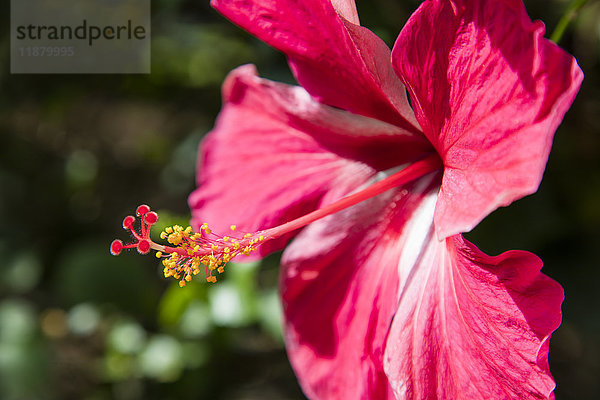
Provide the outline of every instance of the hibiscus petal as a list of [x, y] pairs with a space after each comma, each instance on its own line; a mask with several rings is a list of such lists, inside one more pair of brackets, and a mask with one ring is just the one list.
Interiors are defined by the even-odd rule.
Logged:
[[422, 251], [418, 259], [400, 263], [399, 274], [409, 278], [402, 290], [396, 314], [389, 333], [385, 355], [385, 370], [398, 399], [552, 399], [555, 385], [548, 368], [548, 347], [550, 335], [559, 325], [561, 318], [560, 305], [563, 299], [563, 289], [554, 281], [540, 273], [541, 261], [533, 254], [522, 251], [510, 251], [496, 257], [487, 256], [458, 234], [438, 243], [431, 228], [423, 241]]
[[[302, 88], [280, 84], [258, 78], [253, 66], [248, 65], [237, 69], [230, 74], [223, 87], [224, 107], [215, 128], [206, 138], [202, 145], [202, 155], [198, 173], [198, 188], [190, 197], [189, 201], [193, 216], [192, 225], [197, 228], [206, 221], [216, 232], [224, 234], [235, 223], [241, 230], [250, 232], [275, 226], [304, 214], [328, 202], [334, 201], [360, 185], [378, 171], [396, 166], [398, 162], [407, 162], [429, 147], [423, 136], [407, 133], [399, 128], [377, 120], [348, 113], [316, 102]], [[289, 237], [261, 246], [261, 255], [283, 246]], [[323, 197], [336, 186], [343, 187], [345, 192], [328, 200]]]
[[440, 175], [433, 174], [428, 177], [378, 196], [310, 225], [301, 232], [284, 252], [282, 262], [281, 291], [285, 320], [285, 337], [288, 354], [305, 394], [312, 399], [393, 399], [394, 395], [383, 370], [383, 357], [388, 330], [397, 307], [397, 296], [399, 281], [396, 271], [397, 261], [406, 249], [399, 245], [398, 238], [407, 219], [421, 220], [414, 213], [427, 193], [436, 193]]
[[330, 0], [317, 0], [300, 2], [296, 0], [212, 0], [211, 5], [235, 23], [259, 38], [287, 55], [293, 72], [301, 85], [321, 102], [333, 106], [395, 124], [413, 132], [420, 132], [407, 101], [405, 89], [390, 65], [390, 50], [384, 42], [369, 30], [358, 25], [354, 3], [348, 0], [336, 0], [335, 5], [344, 18], [339, 15]]
[[489, 0], [463, 1], [431, 0], [423, 3], [410, 19], [398, 38], [393, 51], [394, 68], [409, 90], [419, 124], [444, 160], [445, 172], [435, 215], [436, 234], [442, 239], [453, 234], [470, 230], [490, 212], [536, 190], [540, 182], [555, 131], [579, 89], [583, 76], [575, 60], [551, 42], [543, 38], [544, 28], [542, 22], [532, 23], [520, 0]]
[[348, 21], [356, 25], [360, 25], [359, 17], [357, 12], [356, 5], [354, 0], [331, 0], [331, 2], [338, 13], [338, 14], [344, 18]]

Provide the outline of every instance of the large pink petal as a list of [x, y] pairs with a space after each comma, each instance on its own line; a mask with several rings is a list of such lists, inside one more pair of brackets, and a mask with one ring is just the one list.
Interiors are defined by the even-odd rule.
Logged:
[[400, 35], [393, 50], [394, 68], [409, 90], [419, 123], [444, 160], [445, 172], [435, 215], [436, 232], [440, 240], [453, 234], [470, 230], [490, 212], [536, 190], [542, 177], [554, 133], [577, 92], [583, 76], [575, 60], [551, 42], [543, 38], [544, 28], [541, 22], [532, 23], [520, 0], [477, 0], [468, 2], [461, 0], [431, 0], [423, 3], [410, 19]]
[[285, 320], [285, 336], [288, 354], [305, 394], [312, 399], [393, 399], [394, 396], [383, 369], [383, 359], [388, 330], [397, 307], [397, 293], [399, 285], [397, 262], [404, 250], [398, 240], [403, 227], [428, 193], [436, 193], [440, 175], [436, 174], [383, 194], [312, 224], [300, 233], [285, 251], [282, 260], [281, 291]]
[[[410, 134], [392, 125], [366, 117], [359, 116], [318, 103], [300, 87], [279, 84], [258, 78], [254, 67], [249, 65], [239, 68], [231, 73], [223, 86], [224, 106], [216, 126], [203, 143], [198, 175], [198, 188], [190, 197], [189, 201], [193, 216], [192, 223], [196, 228], [206, 221], [216, 232], [225, 234], [231, 224], [236, 224], [241, 231], [253, 231], [278, 225], [311, 211], [325, 202], [324, 196], [332, 189], [339, 186], [345, 189], [341, 196], [356, 188], [378, 171], [390, 168], [419, 156], [429, 145], [422, 135]], [[276, 243], [267, 243], [261, 247], [261, 254], [265, 254], [283, 245], [289, 237]], [[339, 199], [331, 197], [327, 203]]]
[[548, 368], [548, 347], [550, 335], [559, 325], [561, 318], [560, 305], [563, 299], [563, 289], [554, 281], [540, 273], [541, 261], [533, 254], [522, 251], [510, 251], [496, 257], [487, 256], [457, 234], [438, 243], [432, 229], [424, 237], [419, 258], [400, 263], [399, 272], [405, 283], [400, 292], [398, 307], [387, 341], [385, 356], [385, 370], [398, 399], [514, 399], [552, 399], [555, 385]]
[[321, 102], [359, 114], [383, 120], [395, 124], [413, 132], [420, 131], [407, 101], [404, 87], [393, 71], [390, 62], [390, 50], [381, 39], [367, 29], [359, 26], [353, 2], [346, 0], [335, 0], [336, 9], [330, 0], [297, 1], [293, 0], [212, 0], [211, 4], [225, 16], [259, 38], [287, 55], [293, 72], [301, 85]]

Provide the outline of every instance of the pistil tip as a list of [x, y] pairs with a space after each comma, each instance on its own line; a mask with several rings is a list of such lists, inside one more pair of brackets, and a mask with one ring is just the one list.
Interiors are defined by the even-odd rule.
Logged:
[[152, 225], [156, 223], [158, 219], [158, 214], [155, 212], [149, 212], [144, 215], [144, 220], [147, 224]]
[[145, 239], [143, 239], [139, 241], [137, 245], [137, 249], [140, 254], [147, 254], [150, 250], [151, 249], [151, 245], [149, 241]]
[[123, 242], [120, 240], [116, 239], [111, 243], [110, 248], [110, 250], [111, 254], [116, 256], [120, 254], [123, 248]]
[[129, 230], [132, 228], [134, 221], [135, 223], [135, 218], [132, 216], [127, 216], [123, 221], [123, 227], [125, 230]]
[[138, 207], [136, 210], [136, 215], [139, 217], [141, 217], [150, 211], [150, 207], [144, 204], [139, 206]]

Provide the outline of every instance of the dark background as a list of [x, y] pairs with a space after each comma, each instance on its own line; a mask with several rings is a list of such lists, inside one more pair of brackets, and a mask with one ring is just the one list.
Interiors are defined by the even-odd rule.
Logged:
[[[157, 259], [128, 254], [112, 258], [107, 249], [113, 237], [127, 238], [120, 228], [122, 217], [133, 212], [138, 204], [147, 203], [160, 212], [160, 224], [187, 223], [189, 216], [186, 200], [194, 185], [196, 150], [203, 135], [210, 130], [220, 107], [220, 85], [228, 71], [241, 64], [255, 63], [263, 77], [293, 83], [283, 56], [228, 22], [208, 7], [208, 1], [162, 0], [152, 1], [152, 75], [10, 75], [9, 1], [0, 1], [0, 276], [0, 399], [303, 399], [286, 358], [279, 328], [277, 293], [278, 256], [272, 256], [260, 263], [230, 266], [225, 278], [215, 285], [192, 281], [184, 290], [162, 277]], [[581, 90], [557, 134], [540, 192], [494, 213], [466, 236], [492, 255], [511, 249], [527, 249], [539, 255], [545, 262], [544, 272], [564, 285], [563, 323], [551, 340], [550, 365], [558, 385], [557, 399], [600, 399], [600, 270], [597, 262], [600, 239], [600, 85], [600, 1], [589, 1], [559, 43], [576, 56], [586, 76]], [[374, 0], [357, 2], [361, 21], [392, 45], [403, 24], [420, 2], [412, 0]], [[530, 17], [543, 20], [551, 33], [570, 2], [561, 0], [525, 1]]]

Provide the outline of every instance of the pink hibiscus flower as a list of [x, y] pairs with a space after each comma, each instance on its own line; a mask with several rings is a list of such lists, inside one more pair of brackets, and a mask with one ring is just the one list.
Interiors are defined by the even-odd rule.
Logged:
[[[159, 250], [170, 255], [164, 272], [184, 281], [199, 271], [200, 262], [208, 265], [208, 280], [214, 280], [213, 271], [238, 254], [264, 255], [282, 248], [294, 237], [282, 256], [281, 289], [288, 354], [305, 394], [312, 399], [552, 399], [555, 385], [548, 368], [548, 337], [560, 325], [563, 291], [557, 283], [539, 272], [543, 263], [532, 253], [512, 250], [494, 258], [483, 253], [461, 236], [494, 210], [538, 189], [555, 131], [579, 89], [583, 75], [573, 58], [543, 37], [544, 25], [530, 20], [520, 0], [430, 0], [423, 3], [404, 26], [392, 51], [368, 29], [360, 27], [354, 0], [212, 0], [212, 5], [229, 19], [287, 55], [292, 70], [302, 88], [260, 79], [251, 65], [233, 70], [223, 86], [224, 105], [216, 126], [203, 142], [197, 189], [189, 198], [196, 236], [179, 228], [164, 234], [175, 247], [157, 245], [149, 240], [149, 225], [157, 220], [145, 207], [139, 215], [149, 215], [136, 244], [140, 251]], [[234, 222], [242, 232], [258, 232], [235, 239], [215, 235], [208, 226], [223, 234]], [[116, 254], [124, 247], [119, 241], [112, 248]], [[134, 223], [128, 216], [126, 229]]]

